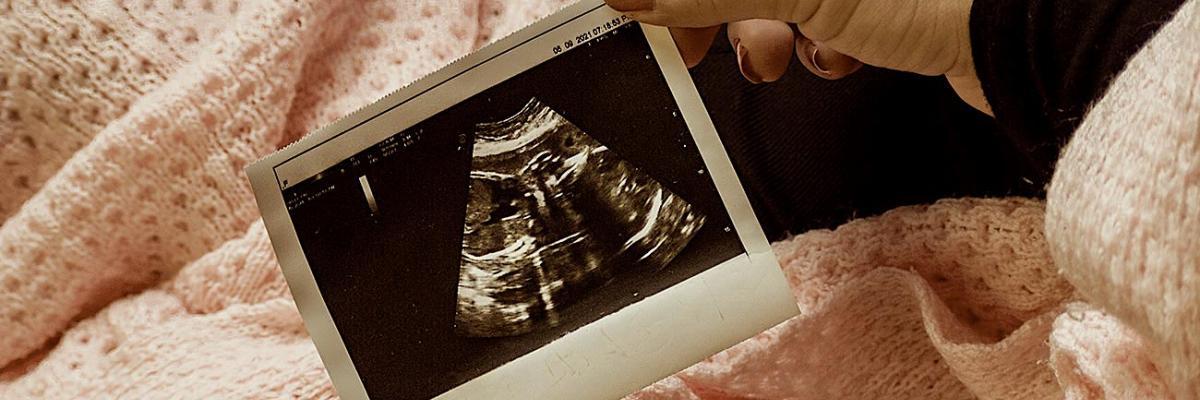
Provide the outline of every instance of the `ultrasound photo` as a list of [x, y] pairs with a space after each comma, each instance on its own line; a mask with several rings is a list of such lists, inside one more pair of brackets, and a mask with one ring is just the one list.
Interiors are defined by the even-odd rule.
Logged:
[[[652, 301], [665, 291], [730, 260], [747, 260], [746, 250], [681, 109], [639, 24], [612, 25], [610, 30], [431, 115], [400, 128], [384, 125], [387, 114], [362, 117], [365, 125], [389, 135], [304, 178], [284, 177], [282, 196], [306, 265], [300, 276], [311, 277], [338, 335], [363, 387], [372, 398], [429, 399], [462, 386], [580, 332], [636, 304]], [[356, 132], [352, 129], [328, 142], [331, 149]]]
[[533, 98], [518, 113], [500, 122], [477, 124], [459, 278], [455, 332], [463, 336], [486, 337], [516, 336], [559, 323], [558, 310], [608, 282], [625, 268], [660, 270], [688, 244], [706, 218], [680, 197], [569, 122], [562, 115]]

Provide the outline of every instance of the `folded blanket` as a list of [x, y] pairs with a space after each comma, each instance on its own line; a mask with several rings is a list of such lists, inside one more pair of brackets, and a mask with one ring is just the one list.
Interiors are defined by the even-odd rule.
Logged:
[[[0, 246], [0, 398], [336, 398], [283, 281], [242, 170], [247, 163], [562, 5], [563, 1], [411, 0], [398, 2], [181, 0], [173, 1], [0, 3]], [[811, 232], [774, 245], [803, 314], [640, 392], [633, 399], [1011, 398], [1200, 398], [1200, 172], [1200, 3], [1192, 0], [1134, 60], [1091, 114], [1063, 156], [1046, 205], [1029, 199], [963, 199], [901, 209], [832, 230]]]

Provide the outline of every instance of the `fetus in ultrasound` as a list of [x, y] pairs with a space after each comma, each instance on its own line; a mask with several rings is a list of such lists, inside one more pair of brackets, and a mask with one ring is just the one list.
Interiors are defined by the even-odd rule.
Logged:
[[611, 281], [615, 275], [626, 269], [661, 269], [680, 253], [704, 223], [705, 217], [689, 204], [535, 98], [530, 100], [522, 110], [504, 121], [477, 125], [458, 286], [455, 330], [458, 335], [474, 337], [503, 337], [520, 335], [557, 324], [562, 309]]

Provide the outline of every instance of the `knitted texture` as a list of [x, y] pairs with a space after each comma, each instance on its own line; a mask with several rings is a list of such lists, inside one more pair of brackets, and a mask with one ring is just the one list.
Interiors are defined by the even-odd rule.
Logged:
[[1055, 273], [1042, 236], [1042, 203], [1021, 199], [1000, 200], [945, 200], [931, 206], [896, 209], [876, 218], [852, 222], [833, 231], [813, 231], [774, 246], [801, 308], [801, 315], [633, 396], [637, 399], [670, 398], [765, 398], [769, 399], [882, 398], [1057, 398], [1063, 396], [1051, 368], [1045, 362], [1051, 349], [1044, 343], [1064, 302], [1072, 297], [1073, 289]]
[[247, 163], [461, 56], [513, 28], [562, 6], [560, 1], [510, 7], [491, 1], [174, 1], [76, 2], [3, 0], [0, 9], [0, 220], [0, 398], [315, 398], [332, 396], [328, 380], [289, 297], [262, 228], [254, 223], [259, 216], [243, 169]]
[[[0, 0], [0, 311], [0, 398], [331, 398], [336, 396], [285, 286], [242, 170], [248, 162], [562, 6], [563, 1], [436, 0], [370, 1], [260, 1], [204, 0], [85, 2]], [[1196, 0], [1135, 61], [1097, 110], [1062, 162], [1045, 222], [1041, 203], [1024, 199], [948, 200], [850, 223], [836, 230], [811, 232], [774, 245], [803, 314], [636, 394], [631, 399], [1018, 398], [1165, 398], [1192, 398], [1200, 351], [1189, 331], [1198, 332], [1196, 291], [1198, 148]], [[1059, 268], [1082, 289], [1082, 297], [1057, 273]], [[1153, 104], [1137, 104], [1152, 93]]]
[[[1155, 356], [1177, 399], [1200, 399], [1200, 5], [1193, 1], [1181, 9], [1173, 22], [1148, 44], [1114, 83], [1108, 95], [1096, 105], [1059, 162], [1059, 168], [1049, 192], [1047, 233], [1054, 244], [1054, 259], [1086, 299], [1117, 316], [1152, 344]], [[1085, 362], [1109, 363], [1122, 361], [1109, 354]], [[1085, 372], [1099, 367], [1085, 363], [1078, 368]]]

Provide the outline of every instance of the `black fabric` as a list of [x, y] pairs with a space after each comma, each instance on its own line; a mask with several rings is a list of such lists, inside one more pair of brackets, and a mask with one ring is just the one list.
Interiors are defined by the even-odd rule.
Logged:
[[1097, 100], [1134, 54], [1172, 17], [1184, 0], [975, 0], [971, 18], [972, 43], [977, 71], [996, 116], [995, 120], [966, 106], [940, 77], [924, 77], [869, 67], [835, 83], [814, 77], [795, 61], [783, 79], [769, 85], [751, 85], [741, 78], [729, 46], [716, 45], [692, 74], [762, 224], [773, 241], [792, 233], [836, 226], [852, 218], [870, 216], [898, 206], [927, 203], [949, 197], [1025, 196], [1043, 197], [1060, 150], [1081, 122], [1090, 104]]
[[1034, 168], [1034, 180], [1047, 181], [1060, 151], [1081, 123], [1089, 107], [1105, 93], [1113, 78], [1123, 70], [1128, 61], [1176, 12], [1184, 0], [975, 0], [971, 17], [971, 39], [976, 70], [997, 120], [1006, 134], [1012, 138]]
[[814, 76], [794, 60], [785, 78], [771, 84], [753, 85], [742, 78], [729, 45], [716, 45], [692, 75], [745, 187], [754, 209], [769, 237], [774, 240], [813, 229], [834, 227], [850, 219], [875, 215], [899, 206], [930, 203], [942, 198], [970, 196], [1035, 196], [1044, 183], [1030, 179], [1021, 154], [999, 130], [994, 120], [962, 102], [943, 78], [922, 76], [868, 67], [840, 81], [828, 81]]

